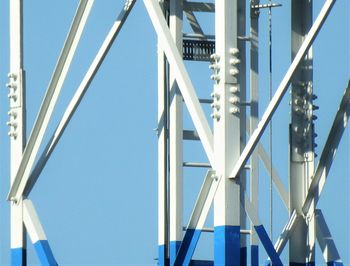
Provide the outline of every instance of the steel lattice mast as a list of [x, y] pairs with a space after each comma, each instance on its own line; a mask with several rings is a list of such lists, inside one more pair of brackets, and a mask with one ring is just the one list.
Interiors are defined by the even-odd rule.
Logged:
[[[336, 246], [330, 239], [330, 231], [321, 210], [316, 207], [336, 151], [345, 128], [344, 119], [349, 117], [350, 84], [348, 85], [318, 163], [315, 168], [314, 140], [315, 136], [314, 106], [312, 44], [336, 1], [325, 0], [321, 12], [314, 17], [312, 9], [312, 0], [291, 0], [291, 17], [292, 63], [259, 120], [259, 15], [262, 10], [279, 6], [271, 3], [267, 4], [257, 0], [217, 0], [209, 2], [195, 2], [183, 0], [143, 0], [158, 38], [158, 265], [259, 265], [259, 247], [264, 249], [268, 255], [267, 264], [282, 265], [281, 254], [285, 246], [289, 243], [289, 265], [315, 265], [315, 246], [318, 242], [323, 252], [325, 262], [329, 265], [342, 265]], [[136, 2], [132, 0], [126, 2], [66, 110], [54, 133], [42, 153], [37, 154], [93, 4], [93, 0], [80, 0], [78, 7], [31, 133], [26, 142], [25, 85], [25, 73], [23, 63], [23, 0], [10, 0], [10, 68], [8, 88], [10, 104], [9, 121], [11, 144], [11, 186], [8, 198], [11, 204], [11, 265], [26, 265], [26, 234], [28, 234], [43, 265], [57, 265], [33, 204], [28, 198], [30, 193], [90, 84]], [[289, 194], [285, 188], [260, 140], [287, 90], [291, 84], [291, 106], [289, 180]], [[289, 218], [277, 241], [273, 242], [259, 216], [259, 157], [268, 170], [282, 201], [289, 212]], [[207, 168], [202, 185], [189, 220], [184, 225], [184, 167]], [[213, 72], [211, 99], [200, 99], [186, 68], [185, 61], [206, 61]], [[213, 250], [214, 255], [212, 261], [194, 260], [193, 255], [200, 237], [203, 232], [214, 233]], [[208, 162], [184, 162], [184, 140], [201, 142]], [[196, 14], [202, 12], [212, 14], [215, 25], [215, 34], [206, 34]], [[183, 107], [188, 109], [195, 130], [184, 129]], [[205, 228], [205, 223], [212, 206], [214, 228]], [[189, 21], [192, 33], [184, 32], [185, 19]], [[211, 105], [211, 118], [203, 107], [205, 103]], [[250, 30], [245, 29], [249, 18]], [[250, 88], [246, 87], [249, 78]], [[250, 55], [247, 61], [247, 50]]]

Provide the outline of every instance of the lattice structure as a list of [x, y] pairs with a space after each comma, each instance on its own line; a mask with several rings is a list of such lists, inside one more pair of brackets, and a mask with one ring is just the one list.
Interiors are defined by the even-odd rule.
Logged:
[[[321, 210], [316, 208], [330, 168], [350, 114], [350, 83], [347, 87], [317, 165], [315, 165], [315, 126], [313, 78], [313, 62], [312, 45], [336, 1], [326, 0], [319, 14], [314, 19], [312, 0], [291, 0], [292, 62], [263, 114], [259, 119], [259, 13], [281, 5], [273, 3], [262, 3], [258, 0], [218, 0], [210, 2], [197, 2], [182, 0], [143, 0], [145, 6], [158, 37], [158, 212], [158, 265], [259, 265], [259, 248], [264, 248], [269, 257], [265, 264], [283, 265], [280, 255], [289, 242], [289, 265], [315, 265], [315, 246], [318, 242], [323, 252], [325, 262], [329, 265], [343, 265]], [[39, 149], [93, 3], [93, 0], [80, 0], [74, 19], [28, 141], [25, 140], [26, 124], [25, 71], [23, 65], [23, 0], [10, 0], [10, 69], [8, 86], [10, 106], [9, 117], [11, 145], [11, 188], [7, 199], [11, 202], [11, 265], [26, 265], [26, 234], [28, 233], [43, 265], [57, 265], [34, 207], [28, 196], [115, 39], [135, 4], [135, 0], [127, 1], [101, 47], [43, 152], [39, 155]], [[260, 140], [290, 85], [291, 87], [291, 104], [289, 180], [290, 186], [287, 192]], [[289, 218], [277, 241], [273, 243], [259, 217], [259, 157], [270, 171], [271, 177], [283, 203], [289, 212]], [[183, 225], [183, 167], [208, 168], [187, 226]], [[212, 71], [213, 90], [210, 99], [199, 99], [186, 69], [184, 60], [197, 61], [207, 61]], [[212, 261], [192, 260], [201, 232], [210, 232], [214, 234], [214, 256]], [[183, 140], [200, 141], [209, 162], [183, 162]], [[215, 23], [215, 34], [206, 34], [196, 15], [202, 12], [211, 14]], [[183, 129], [183, 105], [188, 108], [195, 130]], [[204, 228], [205, 222], [211, 207], [213, 207], [214, 228]], [[202, 104], [210, 104], [212, 108], [210, 125]], [[192, 32], [184, 32], [184, 19], [188, 19]], [[245, 29], [249, 19], [250, 30]]]

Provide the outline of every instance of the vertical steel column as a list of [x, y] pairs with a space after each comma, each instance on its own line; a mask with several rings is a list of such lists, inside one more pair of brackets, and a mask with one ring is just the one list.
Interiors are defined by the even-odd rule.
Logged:
[[216, 45], [216, 55], [213, 56], [216, 61], [217, 69], [216, 83], [214, 86], [214, 105], [213, 115], [214, 121], [214, 149], [216, 173], [223, 178], [218, 188], [214, 202], [214, 261], [215, 265], [240, 265], [240, 179], [229, 180], [229, 175], [232, 171], [235, 163], [239, 157], [240, 153], [240, 121], [239, 104], [240, 90], [237, 78], [238, 70], [238, 61], [237, 57], [239, 52], [237, 48], [237, 0], [215, 0], [215, 23]]
[[[11, 185], [12, 185], [20, 163], [25, 143], [25, 126], [26, 122], [25, 113], [25, 74], [23, 68], [23, 5], [22, 0], [10, 0], [10, 70], [9, 77], [10, 81], [7, 85], [10, 91], [9, 96], [10, 103], [9, 120], [8, 124], [10, 128], [9, 135], [11, 139], [10, 142], [11, 155], [10, 159], [11, 163], [10, 169], [11, 181]], [[23, 202], [21, 198], [16, 202], [11, 202], [11, 265], [26, 265], [26, 232], [23, 221]]]
[[[170, 158], [170, 236], [170, 265], [173, 265], [183, 237], [183, 233], [182, 229], [183, 225], [183, 219], [182, 215], [183, 209], [183, 173], [182, 169], [183, 159], [182, 143], [183, 135], [183, 115], [182, 108], [183, 101], [181, 93], [177, 84], [172, 66], [170, 66], [170, 75], [169, 73], [170, 82], [169, 103], [170, 101], [169, 138], [170, 142], [169, 146]], [[182, 31], [183, 9], [183, 0], [171, 0], [169, 10], [170, 14], [169, 21], [169, 25], [172, 36], [181, 55], [182, 53]]]
[[[259, 121], [259, 107], [258, 103], [259, 99], [259, 60], [258, 56], [259, 42], [259, 9], [251, 8], [250, 15], [251, 22], [250, 29], [251, 46], [250, 51], [250, 99], [251, 103], [250, 118], [250, 122], [249, 135], [251, 135], [256, 128]], [[251, 158], [250, 183], [250, 195], [252, 204], [258, 212], [259, 209], [258, 207], [259, 184], [259, 160], [257, 151], [253, 151]], [[251, 266], [259, 266], [259, 241], [258, 236], [253, 228], [253, 224], [251, 224], [251, 236], [250, 240], [251, 244]], [[257, 5], [261, 2], [258, 0], [251, 0], [250, 5]]]
[[158, 41], [158, 113], [158, 124], [157, 128], [158, 142], [158, 252], [158, 265], [162, 266], [166, 265], [166, 261], [168, 257], [168, 202], [167, 198], [168, 174], [168, 148], [167, 144], [168, 136], [168, 127], [167, 123], [168, 113], [167, 99], [168, 91], [166, 77], [166, 61], [164, 52], [160, 41]]
[[[313, 77], [312, 47], [309, 51], [299, 65], [292, 79], [291, 119], [290, 132], [290, 211], [296, 209], [300, 214], [314, 170], [314, 139], [313, 116], [313, 107], [312, 103], [313, 95], [313, 87], [312, 83]], [[299, 222], [290, 238], [290, 265], [315, 265], [315, 223], [313, 217], [307, 217]], [[292, 12], [292, 58], [293, 60], [312, 25], [312, 0], [293, 0], [291, 4]]]
[[[246, 1], [238, 1], [237, 6], [237, 31], [238, 41], [237, 45], [239, 50], [239, 59], [240, 61], [239, 66], [238, 83], [240, 86], [240, 101], [241, 105], [240, 114], [240, 136], [241, 144], [240, 152], [243, 151], [244, 147], [246, 143], [246, 136], [247, 132], [246, 129], [247, 123], [246, 108], [249, 108], [249, 103], [247, 102], [246, 87], [246, 45], [247, 41], [246, 36]], [[244, 234], [245, 235], [241, 235], [241, 244], [240, 265], [247, 265], [247, 239], [248, 235]], [[240, 175], [240, 192], [241, 202], [245, 202], [246, 188], [246, 180], [247, 172], [243, 170]], [[241, 205], [240, 222], [240, 227], [246, 229], [247, 227], [247, 218], [246, 213], [243, 207]]]

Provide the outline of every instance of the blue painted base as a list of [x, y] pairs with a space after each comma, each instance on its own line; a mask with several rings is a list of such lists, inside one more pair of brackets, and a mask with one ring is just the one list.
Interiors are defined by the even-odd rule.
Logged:
[[20, 248], [13, 248], [15, 249], [11, 249], [11, 266], [26, 266], [27, 264], [26, 257], [26, 249]]
[[171, 241], [170, 244], [170, 265], [174, 265], [174, 264], [176, 257], [181, 245], [181, 241]]
[[167, 262], [166, 254], [165, 245], [162, 245], [158, 246], [158, 265], [161, 266], [165, 266], [167, 265], [166, 261]]
[[212, 261], [196, 260], [191, 260], [190, 264], [188, 265], [193, 266], [214, 266], [214, 262]]
[[[257, 225], [259, 226], [254, 226], [255, 230], [256, 231], [259, 238], [266, 251], [272, 262], [274, 266], [283, 266], [283, 264], [279, 257], [279, 256], [274, 248], [274, 247], [263, 225]], [[266, 265], [268, 262], [265, 264]]]
[[342, 262], [332, 261], [331, 262], [327, 262], [327, 266], [343, 266], [344, 264]]
[[177, 256], [179, 256], [178, 257], [175, 264], [178, 265], [189, 265], [189, 263], [190, 263], [196, 247], [201, 234], [201, 230], [189, 229], [187, 229], [181, 246]]
[[246, 266], [247, 264], [247, 247], [241, 247], [240, 252], [240, 265], [242, 266]]
[[251, 248], [251, 265], [254, 266], [259, 266], [259, 247], [256, 245], [252, 245]]
[[47, 240], [41, 240], [34, 243], [34, 247], [38, 256], [39, 259], [42, 265], [55, 266], [57, 266], [58, 265], [54, 257], [51, 249]]
[[214, 261], [215, 265], [240, 266], [240, 226], [215, 226], [214, 229]]

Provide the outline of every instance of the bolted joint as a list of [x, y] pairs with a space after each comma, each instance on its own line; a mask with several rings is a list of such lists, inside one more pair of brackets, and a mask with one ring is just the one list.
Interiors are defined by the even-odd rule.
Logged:
[[216, 119], [218, 121], [219, 121], [221, 117], [219, 113], [214, 111], [211, 115], [211, 118]]
[[211, 96], [214, 100], [215, 99], [219, 100], [220, 98], [220, 94], [219, 93], [213, 92], [212, 94], [211, 92]]
[[8, 98], [13, 100], [16, 101], [17, 101], [17, 95], [14, 93], [9, 93], [8, 96]]
[[9, 137], [12, 138], [16, 139], [18, 135], [15, 131], [9, 131], [8, 134]]
[[9, 110], [7, 114], [14, 119], [18, 118], [17, 117], [17, 113], [18, 112], [11, 110], [10, 111]]
[[234, 57], [235, 58], [230, 59], [230, 64], [233, 66], [237, 65], [241, 62], [238, 58]]
[[237, 48], [230, 48], [229, 53], [233, 56], [235, 56], [239, 54], [239, 49]]
[[240, 92], [240, 89], [238, 85], [234, 85], [229, 88], [229, 89], [232, 94], [235, 94]]
[[229, 111], [231, 114], [236, 115], [234, 114], [239, 114], [240, 112], [240, 108], [236, 106], [234, 106], [230, 108]]
[[219, 81], [220, 80], [220, 76], [218, 74], [214, 74], [210, 76], [210, 79], [215, 81]]
[[220, 56], [219, 55], [214, 53], [215, 54], [210, 55], [210, 59], [217, 62], [220, 60]]
[[219, 103], [212, 103], [211, 106], [213, 109], [220, 110], [221, 107]]
[[239, 104], [240, 102], [240, 98], [236, 96], [233, 96], [229, 98], [229, 101], [230, 103], [236, 105], [234, 104]]
[[10, 79], [17, 80], [17, 74], [13, 73], [8, 73], [8, 78]]
[[231, 68], [229, 72], [231, 74], [229, 75], [235, 76], [239, 74], [239, 70], [235, 67], [232, 67], [234, 68]]

